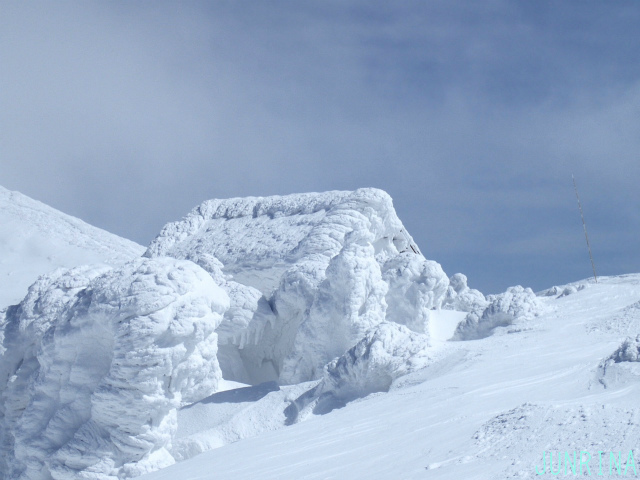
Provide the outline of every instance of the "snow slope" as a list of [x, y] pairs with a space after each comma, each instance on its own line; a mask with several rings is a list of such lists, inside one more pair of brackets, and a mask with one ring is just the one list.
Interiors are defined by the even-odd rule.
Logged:
[[[349, 478], [386, 479], [464, 479], [553, 478], [548, 464], [551, 458], [553, 470], [578, 474], [581, 454], [584, 478], [633, 478], [640, 473], [638, 442], [640, 435], [640, 368], [636, 338], [640, 331], [640, 275], [628, 275], [575, 283], [570, 295], [561, 295], [568, 288], [560, 287], [554, 295], [537, 297], [544, 307], [539, 316], [519, 316], [509, 325], [495, 328], [490, 336], [476, 340], [440, 342], [428, 367], [395, 380], [389, 393], [376, 393], [325, 414], [311, 414], [306, 421], [215, 449], [163, 470], [141, 477], [145, 480], [266, 479], [338, 479]], [[598, 451], [603, 452], [601, 472]], [[563, 460], [558, 466], [558, 452]]]
[[21, 194], [0, 187], [0, 310], [7, 305], [18, 303], [27, 293], [27, 289], [39, 276], [59, 267], [68, 268], [90, 263], [118, 264], [142, 254], [144, 249], [135, 243], [92, 226]]

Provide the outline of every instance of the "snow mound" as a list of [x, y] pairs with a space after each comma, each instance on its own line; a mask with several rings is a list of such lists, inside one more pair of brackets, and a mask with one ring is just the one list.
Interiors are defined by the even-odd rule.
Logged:
[[469, 288], [467, 284], [467, 277], [461, 273], [457, 273], [449, 278], [449, 286], [443, 309], [454, 310], [464, 312], [472, 312], [479, 309], [483, 309], [488, 306], [488, 302], [483, 294], [478, 290]]
[[0, 268], [0, 309], [8, 305], [18, 303], [25, 295], [29, 286], [41, 275], [60, 267], [69, 268], [90, 263], [104, 263], [110, 265], [118, 265], [143, 254], [144, 248], [140, 245], [97, 228], [19, 193], [0, 187]]
[[557, 286], [553, 286], [553, 287], [547, 289], [539, 292], [538, 291], [537, 296], [543, 297], [547, 297], [556, 296], [556, 297], [562, 293], [564, 289], [564, 287]]
[[0, 361], [0, 427], [2, 447], [0, 478], [43, 479], [93, 478], [99, 479], [132, 477], [173, 463], [175, 459], [167, 452], [176, 430], [177, 408], [215, 393], [221, 374], [217, 359], [217, 336], [214, 332], [229, 304], [228, 297], [205, 271], [190, 262], [166, 258], [149, 259], [139, 258], [116, 269], [101, 267], [82, 267], [69, 270], [58, 270], [42, 277], [33, 285], [22, 303], [7, 310], [1, 325], [4, 354]]
[[444, 300], [448, 286], [448, 282], [439, 264], [425, 259], [412, 253], [404, 252], [390, 259], [383, 265], [383, 279], [388, 285], [388, 292], [385, 298], [387, 305], [386, 320], [405, 325], [414, 331], [421, 333], [429, 333], [430, 316], [432, 309], [439, 308]]
[[443, 305], [449, 282], [440, 265], [424, 258], [397, 216], [389, 195], [378, 189], [361, 189], [353, 192], [332, 192], [206, 201], [180, 221], [168, 224], [150, 245], [145, 257], [165, 256], [193, 260], [216, 277], [225, 276], [224, 287], [230, 297], [232, 306], [222, 325], [230, 332], [222, 349], [224, 378], [250, 383], [277, 381], [285, 385], [321, 378], [324, 365], [353, 346], [372, 328], [384, 321], [402, 323], [419, 332], [428, 332], [429, 311]]
[[335, 359], [326, 366], [323, 377], [316, 387], [301, 396], [288, 408], [287, 413], [290, 423], [302, 420], [311, 413], [323, 414], [340, 407], [353, 400], [364, 397], [372, 393], [388, 391], [394, 380], [427, 366], [430, 359], [428, 352], [429, 344], [427, 335], [414, 332], [402, 325], [385, 322], [365, 335], [358, 343], [341, 356]]
[[595, 377], [597, 381], [606, 388], [614, 388], [618, 386], [627, 386], [630, 384], [637, 384], [640, 379], [640, 334], [634, 338], [630, 337], [626, 338], [618, 348], [609, 356], [601, 361], [598, 365]]
[[625, 339], [618, 349], [608, 358], [615, 363], [628, 362], [640, 362], [640, 334], [635, 339], [631, 338]]
[[457, 340], [470, 340], [483, 338], [490, 335], [495, 327], [511, 325], [516, 319], [529, 319], [541, 314], [544, 308], [543, 304], [531, 289], [520, 286], [508, 287], [506, 292], [496, 295], [490, 295], [486, 298], [489, 304], [485, 309], [480, 308], [469, 313], [463, 322], [459, 323], [453, 338]]
[[537, 292], [537, 296], [545, 297], [549, 297], [553, 296], [557, 298], [561, 298], [578, 292], [583, 290], [587, 288], [587, 284], [579, 283], [580, 284], [575, 284], [563, 286], [555, 286], [541, 292]]

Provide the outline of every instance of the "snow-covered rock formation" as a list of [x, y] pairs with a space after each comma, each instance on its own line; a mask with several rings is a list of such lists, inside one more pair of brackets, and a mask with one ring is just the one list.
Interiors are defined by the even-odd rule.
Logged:
[[[596, 369], [595, 376], [597, 382], [607, 388], [615, 388], [627, 384], [637, 384], [640, 379], [640, 334], [633, 337], [627, 337], [613, 353], [600, 361]], [[630, 310], [637, 310], [638, 303], [630, 305]]]
[[488, 305], [484, 309], [481, 303], [478, 308], [467, 315], [464, 321], [459, 324], [454, 335], [454, 339], [461, 340], [470, 340], [483, 338], [491, 334], [492, 330], [497, 327], [509, 325], [518, 319], [532, 318], [540, 314], [544, 308], [541, 301], [530, 288], [524, 288], [520, 286], [509, 287], [504, 293], [496, 295], [489, 295], [487, 299]]
[[0, 268], [0, 310], [8, 305], [18, 303], [26, 295], [28, 287], [41, 275], [60, 267], [69, 268], [85, 264], [102, 263], [117, 265], [141, 255], [144, 251], [143, 247], [132, 242], [90, 225], [19, 193], [0, 187]]
[[239, 198], [204, 202], [181, 221], [167, 225], [144, 253], [146, 257], [168, 256], [195, 261], [216, 278], [223, 278], [224, 287], [231, 297], [231, 307], [221, 326], [227, 333], [221, 349], [224, 378], [254, 383], [273, 380], [283, 383], [295, 383], [320, 378], [324, 365], [356, 344], [368, 331], [384, 321], [404, 324], [418, 332], [428, 332], [429, 310], [441, 307], [445, 299], [449, 282], [440, 265], [424, 258], [396, 215], [391, 199], [385, 192], [374, 189], [362, 189], [352, 192], [325, 192], [261, 198]]
[[113, 479], [135, 476], [173, 463], [174, 459], [168, 452], [176, 426], [176, 408], [200, 400], [215, 392], [222, 375], [217, 360], [217, 337], [215, 331], [229, 305], [228, 296], [205, 271], [191, 262], [166, 258], [151, 259], [139, 258], [116, 269], [105, 267], [80, 267], [69, 270], [60, 269], [42, 277], [32, 286], [23, 302], [8, 309], [0, 322], [2, 353], [0, 365], [0, 478], [29, 480], [82, 478]]

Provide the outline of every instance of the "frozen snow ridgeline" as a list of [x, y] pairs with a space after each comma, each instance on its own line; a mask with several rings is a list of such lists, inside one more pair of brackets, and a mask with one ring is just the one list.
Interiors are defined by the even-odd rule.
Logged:
[[352, 347], [370, 330], [385, 321], [403, 324], [424, 335], [428, 332], [429, 311], [442, 305], [446, 297], [449, 281], [439, 264], [424, 258], [396, 215], [391, 199], [385, 192], [375, 189], [361, 189], [353, 192], [330, 192], [256, 198], [242, 198], [206, 201], [179, 222], [168, 224], [147, 249], [146, 257], [168, 256], [194, 261], [212, 274], [230, 295], [231, 306], [220, 327], [225, 333], [220, 346], [220, 359], [225, 378], [250, 383], [276, 380], [282, 383], [295, 383], [320, 378], [326, 364]]
[[26, 294], [28, 287], [41, 275], [60, 267], [69, 268], [89, 263], [103, 263], [114, 266], [139, 256], [144, 252], [144, 247], [88, 224], [19, 193], [10, 191], [0, 186], [0, 267], [0, 309], [19, 302]]
[[166, 258], [152, 259], [139, 258], [117, 269], [106, 267], [80, 267], [69, 270], [60, 269], [41, 278], [32, 286], [23, 302], [8, 309], [1, 323], [3, 356], [0, 365], [0, 478], [13, 479], [123, 478], [137, 475], [174, 463], [168, 451], [176, 428], [176, 409], [185, 404], [200, 400], [215, 392], [221, 375], [217, 360], [217, 337], [215, 330], [228, 306], [228, 297], [205, 271], [190, 262]]

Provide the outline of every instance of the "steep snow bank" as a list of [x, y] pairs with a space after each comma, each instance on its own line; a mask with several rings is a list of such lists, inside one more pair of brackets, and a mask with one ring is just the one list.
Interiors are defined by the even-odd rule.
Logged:
[[374, 189], [362, 189], [352, 192], [333, 192], [267, 197], [206, 201], [181, 221], [167, 225], [149, 247], [144, 256], [153, 257], [164, 255], [193, 260], [216, 277], [226, 273], [225, 287], [231, 298], [231, 308], [224, 322], [234, 333], [226, 337], [223, 368], [230, 379], [255, 383], [272, 380], [284, 383], [297, 383], [318, 378], [322, 375], [324, 365], [357, 343], [367, 331], [386, 320], [404, 324], [419, 332], [428, 332], [429, 311], [442, 305], [447, 291], [448, 279], [438, 264], [424, 258], [396, 215], [391, 199], [385, 192]]
[[0, 278], [0, 309], [8, 305], [17, 303], [26, 295], [28, 287], [41, 275], [60, 267], [68, 268], [90, 263], [120, 264], [142, 254], [145, 248], [132, 242], [92, 226], [21, 194], [0, 187]]
[[176, 409], [182, 405], [200, 400], [215, 392], [221, 375], [217, 360], [217, 336], [214, 332], [229, 304], [228, 297], [205, 271], [190, 262], [166, 258], [150, 259], [139, 258], [115, 269], [85, 267], [56, 271], [40, 278], [20, 305], [9, 308], [1, 324], [4, 354], [0, 363], [0, 427], [2, 446], [0, 478], [46, 479], [91, 478], [97, 479], [130, 477], [174, 463], [168, 451], [176, 428]]

